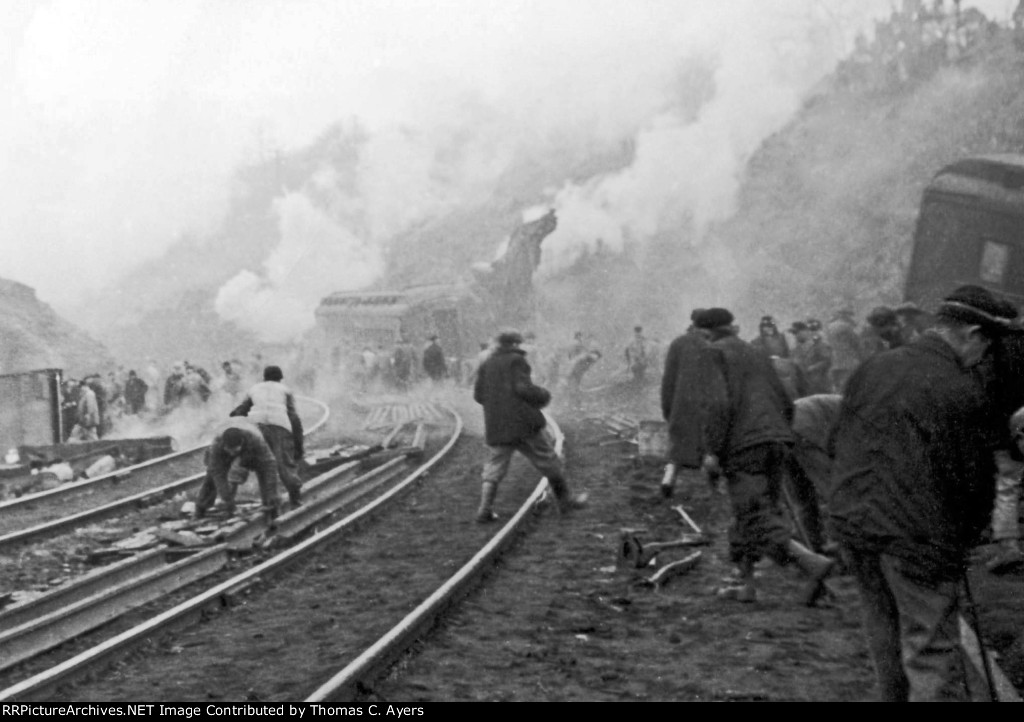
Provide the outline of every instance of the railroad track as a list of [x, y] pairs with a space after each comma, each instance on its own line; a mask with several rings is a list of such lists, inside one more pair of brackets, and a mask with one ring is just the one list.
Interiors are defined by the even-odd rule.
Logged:
[[[547, 486], [543, 483], [515, 494], [519, 511], [492, 539], [493, 527], [472, 523], [479, 482], [475, 470], [453, 482], [450, 470], [438, 484], [414, 485], [446, 457], [463, 465], [480, 454], [475, 445], [456, 445], [462, 421], [453, 413], [456, 428], [444, 445], [377, 499], [263, 562], [55, 666], [0, 691], [0, 700], [33, 699], [187, 699], [292, 700], [305, 696], [321, 700], [344, 700], [393, 662], [491, 564], [522, 527]], [[354, 536], [347, 533], [377, 512], [387, 515]], [[98, 678], [96, 669], [109, 666], [113, 659], [121, 659], [113, 673]], [[67, 686], [83, 674], [92, 676], [88, 687]], [[143, 645], [146, 653], [126, 656], [126, 649]], [[275, 652], [268, 655], [266, 637], [274, 637]], [[200, 618], [205, 624], [187, 625]]]
[[[203, 456], [208, 442], [156, 458], [85, 481], [64, 484], [56, 488], [0, 503], [0, 555], [23, 545], [59, 535], [88, 524], [110, 518], [158, 499], [190, 491], [198, 487], [204, 475]], [[316, 410], [316, 420], [306, 428], [306, 437], [312, 436], [328, 421], [329, 409], [317, 400], [299, 396], [300, 403]]]
[[[302, 552], [302, 543], [237, 576], [238, 552], [248, 554], [248, 567], [279, 547], [285, 546], [329, 521], [341, 510], [351, 509], [370, 495], [391, 489], [350, 517], [362, 518], [406, 487], [412, 480], [395, 485], [395, 480], [408, 470], [409, 460], [423, 454], [423, 446], [429, 441], [428, 420], [412, 413], [406, 421], [391, 428], [376, 447], [361, 450], [346, 462], [345, 454], [315, 466], [332, 467], [304, 485], [304, 505], [280, 517], [274, 529], [268, 530], [257, 512], [220, 526], [202, 547], [159, 549], [143, 553], [95, 572], [38, 599], [18, 605], [0, 613], [0, 671], [44, 654], [48, 650], [145, 604], [169, 606], [166, 596], [191, 583], [192, 604], [185, 602], [178, 611], [171, 610], [157, 627], [180, 624], [211, 603], [215, 606], [253, 582], [290, 565]], [[96, 646], [105, 650], [104, 655], [124, 654], [124, 649], [138, 642], [137, 634], [117, 635], [112, 642], [109, 632]], [[42, 673], [45, 680], [55, 675], [62, 680], [79, 672], [79, 665], [72, 664], [69, 672]], [[4, 684], [23, 671], [16, 669], [4, 675]], [[196, 595], [194, 589], [202, 578], [205, 590]], [[459, 435], [460, 425], [456, 424], [450, 443]], [[421, 465], [420, 475], [436, 461]], [[86, 669], [98, 662], [85, 661], [81, 668]], [[170, 532], [170, 537], [191, 532]], [[400, 447], [389, 452], [388, 445]], [[435, 422], [440, 414], [430, 415]]]

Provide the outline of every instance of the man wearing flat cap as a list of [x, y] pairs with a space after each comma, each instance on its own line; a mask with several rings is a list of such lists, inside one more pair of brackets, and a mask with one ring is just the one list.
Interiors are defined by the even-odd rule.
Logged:
[[667, 498], [673, 497], [677, 471], [682, 468], [699, 469], [706, 453], [704, 429], [707, 412], [715, 395], [724, 395], [724, 386], [716, 386], [715, 381], [719, 379], [710, 350], [707, 330], [698, 328], [696, 321], [705, 313], [705, 309], [695, 309], [690, 316], [691, 323], [686, 332], [673, 340], [667, 350], [662, 378], [660, 394], [663, 417], [667, 423], [668, 441], [668, 463], [660, 488], [661, 494]]
[[883, 701], [959, 699], [963, 697], [964, 683], [958, 628], [959, 592], [970, 552], [988, 522], [994, 495], [994, 452], [1005, 444], [1005, 422], [987, 393], [979, 370], [1017, 311], [985, 288], [964, 285], [940, 304], [934, 325], [913, 342], [866, 360], [848, 380], [831, 444], [834, 457], [830, 511], [833, 534], [842, 547], [856, 579], [862, 599], [865, 632]]
[[788, 358], [790, 354], [789, 346], [785, 336], [779, 330], [773, 317], [765, 314], [760, 320], [758, 337], [750, 342], [751, 346], [770, 357]]
[[780, 508], [781, 484], [788, 462], [789, 447], [794, 439], [790, 426], [794, 407], [768, 358], [737, 337], [732, 315], [727, 309], [713, 308], [705, 311], [695, 319], [695, 325], [708, 333], [718, 378], [711, 386], [724, 388], [724, 393], [710, 398], [703, 434], [707, 452], [702, 466], [707, 474], [725, 473], [734, 521], [729, 531], [730, 556], [739, 568], [740, 584], [720, 589], [721, 596], [745, 602], [756, 601], [754, 566], [765, 555], [780, 565], [794, 563], [814, 581], [813, 588], [830, 572], [833, 562], [791, 539], [792, 531]]
[[491, 453], [483, 468], [481, 500], [475, 521], [482, 523], [494, 522], [498, 517], [492, 509], [498, 486], [507, 473], [512, 456], [517, 451], [525, 456], [535, 468], [546, 476], [561, 514], [585, 505], [586, 495], [571, 495], [564, 473], [562, 461], [554, 449], [554, 440], [541, 409], [550, 402], [551, 393], [531, 381], [531, 368], [522, 349], [523, 336], [516, 330], [505, 330], [496, 337], [496, 347], [479, 368], [474, 388], [474, 399], [484, 407], [485, 439]]

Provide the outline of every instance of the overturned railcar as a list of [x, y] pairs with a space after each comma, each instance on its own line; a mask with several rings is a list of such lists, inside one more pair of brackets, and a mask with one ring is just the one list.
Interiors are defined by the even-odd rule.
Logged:
[[967, 284], [981, 285], [1005, 296], [1020, 306], [1024, 305], [1024, 155], [1007, 154], [963, 159], [940, 170], [925, 189], [914, 237], [913, 249], [905, 287], [905, 299], [930, 310], [956, 286]]
[[62, 400], [61, 387], [61, 369], [40, 369], [26, 372], [0, 375], [0, 456], [9, 450], [28, 445], [54, 444], [61, 443], [63, 436], [61, 409]]
[[324, 298], [315, 313], [316, 327], [313, 339], [321, 361], [337, 369], [359, 354], [364, 348], [392, 350], [401, 338], [420, 348], [429, 336], [436, 335], [447, 356], [452, 359], [467, 358], [477, 353], [479, 342], [494, 335], [485, 305], [467, 285], [433, 285], [409, 288], [402, 291], [338, 292]]

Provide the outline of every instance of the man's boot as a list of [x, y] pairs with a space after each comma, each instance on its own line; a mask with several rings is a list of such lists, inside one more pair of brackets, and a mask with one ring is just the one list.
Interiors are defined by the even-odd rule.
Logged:
[[564, 478], [557, 476], [548, 476], [549, 485], [556, 499], [558, 509], [560, 514], [564, 515], [572, 511], [580, 509], [585, 507], [587, 502], [587, 494], [583, 493], [574, 495], [569, 492], [568, 485]]
[[789, 540], [786, 549], [790, 561], [794, 562], [810, 580], [801, 595], [801, 600], [804, 605], [811, 607], [816, 605], [828, 592], [823, 581], [833, 572], [836, 561], [829, 557], [815, 553], [794, 540]]
[[492, 509], [493, 504], [496, 496], [497, 485], [492, 482], [483, 482], [482, 487], [480, 504], [475, 519], [477, 523], [489, 523], [497, 520], [498, 516]]
[[796, 564], [811, 580], [818, 581], [824, 579], [830, 574], [835, 564], [835, 560], [831, 558], [812, 551], [795, 540], [789, 540], [786, 549], [789, 556], [789, 560]]
[[757, 592], [754, 571], [754, 560], [746, 559], [739, 562], [739, 581], [721, 588], [716, 592], [719, 598], [739, 601], [745, 603], [752, 603], [757, 601]]

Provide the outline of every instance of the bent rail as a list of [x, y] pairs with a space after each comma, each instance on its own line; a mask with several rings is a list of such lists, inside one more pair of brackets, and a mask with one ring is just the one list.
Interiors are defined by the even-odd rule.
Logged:
[[[441, 586], [374, 644], [310, 695], [305, 702], [346, 702], [355, 698], [359, 686], [366, 686], [385, 671], [425, 632], [431, 628], [440, 616], [471, 588], [510, 545], [523, 526], [526, 518], [548, 491], [548, 479], [544, 477], [518, 511], [486, 545]], [[554, 420], [545, 412], [549, 425], [556, 434], [556, 449], [560, 456], [563, 452], [564, 436]]]

